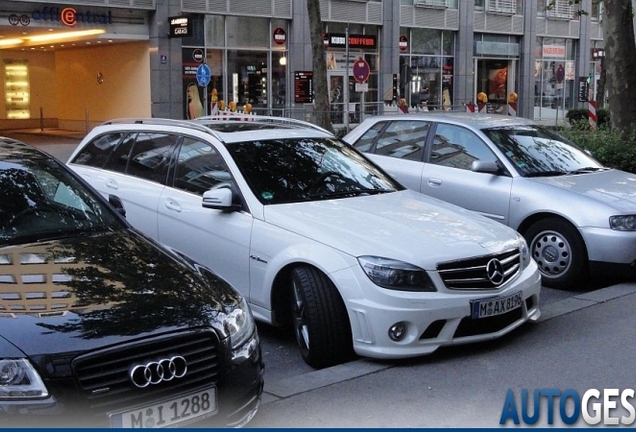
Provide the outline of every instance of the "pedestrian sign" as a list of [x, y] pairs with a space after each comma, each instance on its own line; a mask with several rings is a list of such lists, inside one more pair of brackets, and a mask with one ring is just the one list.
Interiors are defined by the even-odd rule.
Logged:
[[211, 71], [208, 65], [206, 64], [201, 64], [197, 69], [196, 74], [196, 78], [198, 83], [201, 87], [205, 87], [210, 83], [211, 77]]

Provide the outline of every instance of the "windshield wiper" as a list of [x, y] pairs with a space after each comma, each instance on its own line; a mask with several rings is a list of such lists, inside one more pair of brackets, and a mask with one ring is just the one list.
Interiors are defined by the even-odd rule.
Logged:
[[568, 172], [564, 171], [559, 171], [553, 170], [555, 171], [548, 171], [534, 172], [526, 174], [525, 177], [543, 177], [562, 176], [568, 174]]
[[582, 174], [595, 172], [605, 170], [608, 168], [590, 167], [583, 167], [585, 168], [581, 168], [574, 170], [570, 171], [567, 173], [568, 175], [577, 174]]
[[347, 197], [362, 196], [379, 194], [392, 192], [395, 190], [379, 189], [357, 189], [353, 190], [339, 191], [310, 194], [310, 198], [315, 199], [321, 199], [336, 198]]

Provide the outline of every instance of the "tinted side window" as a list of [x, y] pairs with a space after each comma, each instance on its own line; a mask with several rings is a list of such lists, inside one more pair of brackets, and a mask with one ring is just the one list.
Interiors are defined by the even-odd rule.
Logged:
[[130, 152], [128, 166], [126, 173], [133, 176], [142, 178], [160, 183], [165, 183], [168, 170], [168, 165], [171, 155], [174, 151], [179, 135], [161, 133], [145, 132], [139, 132]]
[[496, 156], [478, 136], [471, 131], [460, 126], [445, 124], [438, 124], [436, 129], [429, 162], [438, 165], [470, 170], [472, 162], [476, 160], [496, 160]]
[[105, 169], [121, 173], [125, 173], [128, 164], [129, 156], [136, 135], [134, 133], [124, 137], [116, 147], [112, 149], [111, 153], [104, 165]]
[[72, 162], [78, 164], [101, 168], [103, 167], [106, 161], [113, 150], [123, 138], [126, 135], [122, 133], [111, 133], [109, 134], [99, 136], [85, 146], [78, 154]]
[[208, 189], [229, 186], [232, 178], [230, 173], [221, 155], [210, 145], [191, 138], [185, 137], [179, 153], [174, 182], [174, 187], [201, 195]]
[[381, 155], [418, 161], [422, 160], [423, 150], [430, 126], [429, 122], [413, 120], [401, 120], [397, 121], [393, 121], [386, 129], [378, 140], [375, 153]]
[[357, 149], [362, 152], [367, 152], [371, 151], [374, 141], [386, 124], [386, 122], [378, 122], [365, 132], [353, 145]]

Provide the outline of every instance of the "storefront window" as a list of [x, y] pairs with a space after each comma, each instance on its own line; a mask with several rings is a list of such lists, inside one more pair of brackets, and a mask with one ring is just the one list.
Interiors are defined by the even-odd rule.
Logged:
[[576, 76], [574, 54], [574, 45], [572, 39], [556, 38], [540, 38], [536, 41], [538, 47], [535, 63], [535, 87], [534, 94], [535, 118], [556, 118], [562, 116], [565, 110], [573, 107], [576, 102], [574, 95]]
[[[205, 50], [206, 62], [211, 72], [210, 84], [205, 88], [198, 86], [203, 104], [209, 114], [214, 114], [235, 104], [236, 110], [242, 111], [249, 102], [254, 113], [284, 115], [283, 109], [287, 104], [287, 54], [288, 21], [281, 19], [273, 19], [242, 17], [231, 17], [216, 15], [207, 15], [205, 19]], [[192, 80], [196, 82], [193, 72], [198, 65], [190, 61], [194, 52], [203, 50], [184, 47], [184, 58], [191, 62], [186, 65], [184, 59], [184, 69], [188, 68], [187, 80], [183, 84], [193, 92]]]
[[431, 29], [423, 29], [419, 28], [410, 30], [402, 29], [401, 34], [407, 37], [413, 55], [404, 54], [400, 58], [400, 79], [399, 83], [400, 97], [405, 98], [411, 110], [418, 111], [422, 110], [449, 109], [453, 106], [454, 42], [454, 33], [450, 31], [442, 31]]

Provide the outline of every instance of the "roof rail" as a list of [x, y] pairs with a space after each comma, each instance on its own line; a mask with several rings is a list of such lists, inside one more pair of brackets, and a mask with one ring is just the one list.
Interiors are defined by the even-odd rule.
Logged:
[[129, 124], [133, 123], [138, 124], [159, 125], [170, 126], [179, 126], [197, 130], [212, 135], [222, 141], [221, 137], [213, 130], [203, 125], [187, 120], [178, 120], [166, 118], [118, 118], [107, 121], [101, 124], [107, 125], [112, 124]]
[[263, 123], [274, 123], [284, 125], [294, 125], [312, 129], [331, 134], [328, 130], [309, 122], [292, 118], [260, 115], [237, 113], [233, 114], [224, 114], [203, 116], [195, 118], [192, 122], [207, 121], [255, 121]]

